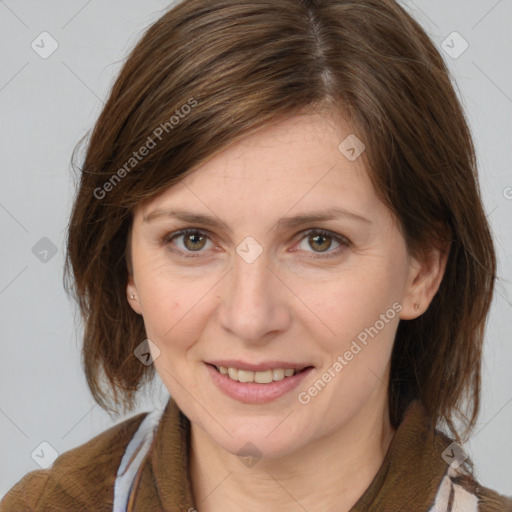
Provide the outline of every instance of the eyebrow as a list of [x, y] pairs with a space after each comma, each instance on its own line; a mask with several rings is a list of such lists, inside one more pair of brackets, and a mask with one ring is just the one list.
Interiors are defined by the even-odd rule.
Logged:
[[[316, 222], [320, 222], [344, 218], [372, 225], [372, 221], [361, 215], [351, 211], [340, 208], [330, 208], [330, 209], [281, 218], [276, 224], [284, 228], [293, 228], [299, 226]], [[213, 228], [217, 228], [224, 227], [228, 232], [232, 233], [232, 229], [219, 219], [214, 216], [207, 215], [181, 210], [176, 210], [157, 208], [143, 217], [143, 222], [148, 223], [158, 218], [165, 217], [174, 218], [186, 222], [204, 225]]]

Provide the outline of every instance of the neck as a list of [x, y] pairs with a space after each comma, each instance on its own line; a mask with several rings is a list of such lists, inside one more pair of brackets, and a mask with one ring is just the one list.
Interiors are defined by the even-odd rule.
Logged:
[[262, 458], [250, 467], [245, 466], [237, 455], [227, 451], [212, 440], [210, 436], [195, 424], [191, 424], [190, 473], [194, 502], [198, 512], [211, 512], [221, 510], [227, 512], [243, 510], [249, 512], [261, 512], [262, 508], [284, 512], [300, 510], [320, 510], [328, 512], [348, 512], [368, 487], [381, 466], [394, 433], [389, 421], [387, 400], [379, 408], [368, 402], [365, 407], [341, 429], [317, 439], [300, 449], [278, 459]]

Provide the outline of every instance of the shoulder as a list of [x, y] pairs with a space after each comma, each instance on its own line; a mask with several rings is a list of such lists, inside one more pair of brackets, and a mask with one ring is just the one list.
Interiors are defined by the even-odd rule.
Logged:
[[[504, 496], [489, 488], [482, 486], [475, 477], [472, 471], [468, 471], [466, 467], [462, 465], [456, 469], [449, 467], [438, 490], [433, 510], [456, 510], [467, 512], [512, 512], [512, 497]], [[468, 467], [472, 468], [472, 464]]]
[[455, 450], [454, 444], [461, 448], [451, 437], [441, 430], [435, 429], [435, 443], [431, 445], [436, 460], [440, 463], [440, 460], [444, 460], [441, 480], [439, 482], [433, 506], [429, 511], [439, 511], [458, 510], [466, 512], [512, 512], [512, 496], [505, 496], [492, 489], [481, 485], [473, 462], [468, 456], [459, 464], [448, 464], [447, 458], [453, 459]]
[[491, 489], [480, 486], [477, 487], [477, 492], [479, 500], [479, 512], [512, 512], [512, 496], [508, 497], [502, 495]]
[[32, 471], [20, 480], [6, 495], [0, 504], [0, 512], [29, 511], [89, 510], [102, 511], [112, 510], [113, 489], [117, 471], [127, 445], [147, 413], [141, 413], [112, 427], [85, 443], [60, 455], [49, 469]]

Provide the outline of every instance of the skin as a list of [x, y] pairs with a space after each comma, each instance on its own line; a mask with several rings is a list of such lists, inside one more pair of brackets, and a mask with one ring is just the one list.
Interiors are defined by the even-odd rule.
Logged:
[[[392, 346], [399, 320], [416, 318], [426, 310], [441, 282], [447, 255], [433, 250], [427, 261], [417, 261], [407, 253], [405, 241], [388, 208], [377, 198], [360, 157], [351, 163], [337, 147], [352, 131], [345, 121], [316, 114], [298, 115], [266, 127], [229, 146], [179, 183], [135, 209], [131, 237], [132, 272], [127, 287], [130, 306], [143, 317], [147, 334], [161, 352], [154, 363], [159, 376], [191, 423], [190, 474], [195, 502], [199, 512], [240, 510], [242, 503], [245, 511], [277, 510], [281, 512], [303, 510], [348, 511], [368, 487], [380, 467], [394, 434], [388, 415], [387, 386]], [[204, 361], [231, 358], [256, 363], [272, 360], [303, 361], [316, 367], [298, 388], [267, 404], [246, 404], [225, 396], [213, 383]], [[365, 328], [370, 327], [397, 302], [402, 308], [307, 405], [299, 403], [297, 395], [319, 379]], [[343, 218], [277, 230], [277, 221], [283, 217], [332, 208], [340, 207], [366, 217], [372, 224]], [[214, 228], [161, 216], [148, 223], [142, 218], [157, 208], [182, 209], [214, 216], [223, 223]], [[264, 251], [253, 263], [247, 263], [235, 250], [247, 236], [252, 236]], [[249, 441], [263, 454], [253, 467], [244, 465], [236, 453]], [[165, 236], [186, 228], [199, 229], [211, 237], [206, 239], [182, 236], [163, 243]], [[306, 231], [313, 228], [327, 230], [350, 241], [346, 247], [331, 237], [316, 239]]]

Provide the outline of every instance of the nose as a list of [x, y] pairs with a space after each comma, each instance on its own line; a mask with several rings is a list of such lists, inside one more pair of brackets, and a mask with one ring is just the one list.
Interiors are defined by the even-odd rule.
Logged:
[[289, 327], [291, 318], [289, 307], [290, 292], [282, 282], [276, 272], [270, 268], [267, 252], [263, 252], [256, 260], [249, 263], [235, 253], [233, 267], [224, 281], [223, 289], [221, 295], [225, 298], [219, 306], [218, 317], [222, 328], [229, 332], [237, 339], [252, 343], [269, 341], [274, 338], [277, 333], [286, 331]]

